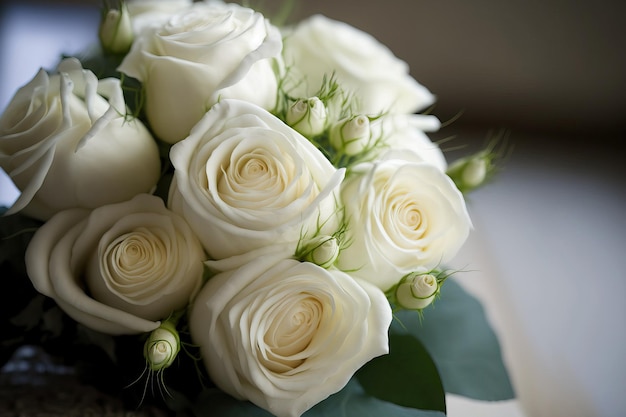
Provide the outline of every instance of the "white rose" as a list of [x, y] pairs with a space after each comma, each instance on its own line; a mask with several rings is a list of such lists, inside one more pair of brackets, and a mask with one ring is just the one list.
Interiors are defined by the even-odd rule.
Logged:
[[190, 330], [194, 342], [200, 346], [202, 358], [211, 378], [219, 388], [238, 399], [246, 399], [280, 417], [295, 417], [344, 387], [358, 369], [372, 358], [388, 352], [388, 330], [391, 320], [390, 306], [382, 291], [367, 283], [360, 283], [341, 271], [324, 269], [311, 263], [265, 257], [260, 257], [237, 270], [221, 273], [210, 279], [196, 298], [190, 316]]
[[127, 7], [132, 23], [133, 33], [138, 34], [148, 27], [160, 26], [168, 20], [170, 16], [191, 6], [193, 2], [192, 0], [124, 0]]
[[126, 202], [101, 207], [90, 212], [81, 208], [61, 212], [44, 224], [35, 234], [26, 251], [27, 272], [35, 288], [41, 293], [54, 299], [62, 309], [76, 321], [98, 331], [111, 334], [128, 334], [152, 331], [159, 326], [158, 320], [165, 319], [175, 311], [185, 307], [202, 284], [204, 254], [199, 242], [184, 219], [167, 209], [161, 199], [155, 196], [142, 194]]
[[434, 165], [445, 173], [447, 166], [446, 159], [439, 146], [431, 141], [425, 132], [430, 131], [436, 131], [440, 125], [439, 120], [434, 116], [420, 115], [390, 114], [373, 121], [373, 137], [380, 138], [379, 146], [374, 149], [373, 157], [381, 159], [400, 159], [417, 162], [425, 162]]
[[132, 17], [145, 13], [155, 13], [172, 14], [190, 6], [194, 0], [125, 0], [125, 4], [130, 12]]
[[139, 193], [151, 192], [160, 177], [160, 163], [158, 147], [145, 127], [137, 120], [128, 120], [125, 116], [126, 108], [119, 80], [110, 78], [98, 81], [93, 73], [83, 69], [77, 59], [66, 59], [59, 65], [58, 74], [49, 75], [42, 70], [26, 85], [18, 91], [0, 118], [0, 167], [9, 174], [22, 193], [8, 213], [22, 210], [25, 214], [44, 220], [62, 210], [76, 207], [93, 208], [106, 204], [124, 201]]
[[350, 242], [341, 252], [336, 266], [374, 284], [385, 291], [397, 283], [404, 275], [416, 271], [428, 271], [452, 258], [467, 238], [471, 227], [471, 223], [463, 197], [450, 178], [431, 164], [410, 162], [399, 160], [387, 160], [377, 163], [366, 163], [358, 165], [344, 182], [341, 193], [348, 221], [346, 241]]
[[155, 134], [164, 141], [174, 143], [184, 138], [210, 107], [220, 99], [233, 98], [249, 101], [267, 109], [274, 109], [277, 95], [277, 82], [274, 70], [274, 58], [279, 57], [282, 46], [281, 34], [261, 14], [238, 5], [218, 2], [205, 3], [199, 2], [172, 16], [163, 25], [148, 28], [139, 34], [118, 70], [142, 82], [145, 93], [146, 115]]
[[428, 106], [434, 102], [433, 95], [409, 75], [408, 65], [393, 55], [391, 51], [370, 35], [345, 23], [332, 20], [320, 15], [316, 15], [303, 21], [286, 33], [283, 54], [289, 77], [287, 88], [293, 85], [290, 94], [299, 97], [307, 97], [312, 95], [321, 87], [324, 76], [334, 74], [341, 87], [354, 95], [358, 104], [356, 112], [374, 115], [383, 112], [412, 113]]
[[337, 204], [339, 187], [345, 171], [335, 169], [320, 151], [299, 133], [262, 108], [246, 102], [235, 100], [223, 100], [212, 108], [194, 128], [189, 137], [173, 146], [169, 155], [175, 170], [169, 194], [169, 207], [184, 216], [195, 230], [210, 256], [217, 259], [239, 255], [270, 245], [291, 243], [289, 251], [292, 256], [299, 240], [306, 234], [322, 232], [327, 227], [332, 235], [338, 222]]

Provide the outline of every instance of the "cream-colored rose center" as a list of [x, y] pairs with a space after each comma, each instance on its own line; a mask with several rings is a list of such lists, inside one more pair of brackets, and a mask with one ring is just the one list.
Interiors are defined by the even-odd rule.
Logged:
[[295, 368], [304, 362], [306, 358], [301, 355], [311, 342], [316, 333], [323, 315], [323, 305], [318, 299], [310, 295], [303, 294], [287, 305], [283, 306], [284, 310], [273, 320], [267, 329], [264, 338], [267, 359], [263, 361], [265, 366], [273, 372], [285, 372]]
[[409, 203], [401, 207], [400, 215], [401, 217], [399, 219], [407, 231], [415, 231], [419, 230], [422, 222], [422, 218], [421, 213], [418, 208], [413, 205]]
[[155, 364], [159, 364], [168, 360], [172, 352], [170, 344], [164, 341], [159, 341], [152, 346], [151, 355], [152, 360]]
[[382, 224], [386, 232], [395, 243], [404, 247], [408, 244], [412, 244], [416, 241], [424, 237], [428, 227], [425, 216], [419, 204], [414, 197], [401, 190], [397, 190], [391, 197], [387, 203], [380, 206], [383, 211], [379, 216], [382, 220]]
[[145, 296], [154, 291], [158, 290], [154, 284], [162, 277], [162, 272], [166, 270], [168, 249], [165, 243], [151, 231], [144, 228], [140, 228], [132, 232], [120, 236], [109, 244], [104, 254], [107, 282], [111, 289], [128, 297], [139, 296]]
[[264, 158], [251, 158], [246, 160], [245, 160], [238, 164], [238, 176], [245, 181], [249, 181], [253, 182], [263, 177], [269, 173], [270, 168], [268, 165], [268, 161]]
[[265, 149], [255, 149], [241, 156], [226, 167], [222, 167], [222, 172], [217, 185], [218, 192], [223, 201], [234, 207], [256, 209], [281, 208], [298, 197], [304, 187], [293, 181], [296, 169], [292, 159], [287, 155], [280, 154], [280, 161], [269, 151]]

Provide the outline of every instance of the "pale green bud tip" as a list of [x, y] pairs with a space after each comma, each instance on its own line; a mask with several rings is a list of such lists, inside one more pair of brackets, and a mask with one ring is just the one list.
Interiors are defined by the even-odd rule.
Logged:
[[295, 102], [289, 109], [286, 116], [286, 123], [300, 133], [309, 138], [320, 134], [325, 130], [328, 115], [326, 107], [322, 101], [317, 97], [313, 97], [306, 99], [302, 99]]
[[462, 180], [464, 184], [468, 187], [473, 188], [480, 186], [485, 180], [487, 175], [488, 165], [488, 161], [483, 157], [478, 157], [480, 158], [471, 159], [464, 168], [462, 174]]
[[338, 257], [340, 248], [337, 239], [331, 236], [323, 235], [316, 237], [305, 244], [303, 252], [304, 252], [303, 260], [316, 264], [324, 268], [328, 268], [334, 264]]
[[151, 370], [156, 371], [169, 367], [172, 364], [180, 350], [180, 339], [178, 333], [173, 325], [169, 322], [165, 322], [151, 333], [144, 345], [144, 356]]
[[369, 143], [371, 134], [370, 127], [370, 122], [368, 117], [363, 115], [359, 115], [354, 117], [340, 121], [334, 125], [330, 132], [330, 140], [331, 146], [337, 150], [349, 156], [353, 156], [363, 152]]
[[420, 310], [431, 304], [439, 290], [439, 284], [436, 277], [431, 274], [424, 274], [414, 273], [406, 276], [402, 279], [396, 290], [396, 300], [399, 306], [405, 309], [416, 310]]
[[125, 4], [122, 4], [120, 9], [111, 9], [104, 13], [99, 30], [99, 36], [102, 47], [106, 52], [117, 54], [125, 54], [130, 48], [134, 38], [129, 13]]
[[447, 173], [461, 191], [464, 193], [471, 191], [483, 185], [490, 177], [494, 171], [494, 159], [499, 156], [489, 150], [485, 150], [469, 156], [460, 159], [451, 164], [447, 169]]

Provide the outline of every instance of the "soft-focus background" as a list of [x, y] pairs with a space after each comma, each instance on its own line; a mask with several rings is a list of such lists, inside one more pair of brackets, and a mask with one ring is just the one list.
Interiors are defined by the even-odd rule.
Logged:
[[[468, 147], [449, 153], [452, 158], [483, 145], [490, 132], [506, 129], [513, 152], [494, 182], [470, 195], [468, 204], [476, 229], [454, 266], [471, 271], [458, 275], [458, 280], [483, 301], [489, 317], [498, 332], [518, 396], [515, 402], [485, 405], [452, 397], [449, 415], [555, 417], [622, 417], [626, 411], [626, 301], [626, 209], [625, 164], [626, 100], [626, 24], [626, 2], [615, 0], [580, 2], [560, 0], [437, 0], [377, 0], [300, 0], [293, 18], [319, 13], [348, 22], [372, 34], [410, 64], [412, 75], [439, 97], [434, 111], [443, 121], [462, 116], [432, 138], [456, 137], [442, 146], [449, 149], [465, 143]], [[61, 52], [72, 54], [95, 40], [100, 1], [30, 2], [2, 2], [0, 20], [0, 112], [4, 109], [17, 88], [31, 79], [40, 66], [53, 69]], [[4, 178], [0, 178], [0, 202], [10, 203], [12, 188]]]

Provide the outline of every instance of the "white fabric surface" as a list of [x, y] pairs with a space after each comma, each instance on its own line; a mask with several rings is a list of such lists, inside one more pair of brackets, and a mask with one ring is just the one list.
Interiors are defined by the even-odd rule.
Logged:
[[[626, 283], [626, 259], [622, 253], [626, 245], [626, 227], [623, 152], [615, 139], [594, 134], [582, 141], [569, 136], [513, 133], [512, 139], [516, 145], [513, 155], [495, 181], [469, 196], [469, 205], [475, 228], [468, 243], [455, 261], [455, 267], [473, 271], [457, 275], [458, 282], [483, 302], [486, 312], [498, 335], [517, 395], [517, 402], [526, 415], [536, 417], [620, 417], [626, 409], [626, 397], [622, 394], [626, 383], [626, 335], [624, 331]], [[483, 411], [472, 414], [467, 408], [457, 415], [480, 416]], [[473, 135], [466, 131], [463, 136]]]

